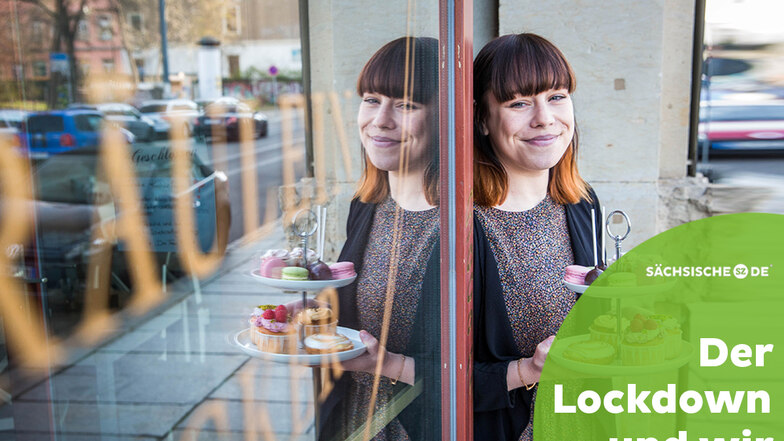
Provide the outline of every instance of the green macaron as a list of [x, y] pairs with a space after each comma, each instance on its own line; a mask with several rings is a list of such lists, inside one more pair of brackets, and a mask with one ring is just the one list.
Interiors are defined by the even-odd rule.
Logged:
[[300, 267], [293, 266], [283, 268], [281, 274], [281, 279], [286, 280], [303, 281], [308, 280], [308, 270], [304, 268]]

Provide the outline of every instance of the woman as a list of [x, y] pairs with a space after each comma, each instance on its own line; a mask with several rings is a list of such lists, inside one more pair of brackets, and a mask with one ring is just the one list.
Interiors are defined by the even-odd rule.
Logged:
[[593, 263], [591, 207], [600, 219], [598, 198], [578, 174], [576, 162], [578, 141], [571, 97], [576, 85], [573, 71], [561, 52], [550, 42], [534, 34], [505, 35], [489, 43], [480, 51], [474, 63], [475, 130], [474, 166], [475, 216], [474, 392], [475, 440], [532, 440], [533, 405], [537, 383], [553, 337], [576, 300], [575, 294], [562, 285], [565, 267], [572, 264], [589, 265]]
[[[364, 67], [358, 80], [357, 91], [361, 99], [358, 118], [363, 158], [363, 173], [349, 213], [346, 242], [338, 260], [354, 262], [358, 277], [355, 282], [339, 291], [339, 321], [341, 326], [361, 330], [360, 337], [368, 348], [366, 354], [342, 364], [346, 372], [336, 380], [335, 388], [320, 408], [320, 440], [344, 439], [354, 433], [367, 433], [376, 440], [427, 440], [440, 438], [439, 338], [438, 224], [438, 148], [437, 139], [438, 45], [436, 39], [404, 37], [390, 42], [377, 51]], [[419, 396], [405, 409], [393, 403], [401, 396]], [[377, 394], [373, 394], [376, 368], [383, 353]], [[364, 432], [369, 411], [375, 427]], [[386, 342], [379, 342], [385, 329], [389, 331]], [[385, 316], [385, 307], [392, 307]]]

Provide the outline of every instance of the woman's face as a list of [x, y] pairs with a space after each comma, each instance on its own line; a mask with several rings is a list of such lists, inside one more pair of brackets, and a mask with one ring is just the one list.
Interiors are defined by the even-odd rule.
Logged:
[[574, 131], [574, 120], [573, 105], [568, 89], [554, 89], [531, 96], [517, 95], [507, 102], [499, 103], [490, 90], [485, 95], [488, 112], [482, 128], [484, 134], [488, 134], [495, 152], [505, 168], [522, 172], [537, 172], [548, 170], [557, 164], [573, 139]]
[[358, 124], [361, 140], [370, 161], [377, 168], [387, 171], [398, 171], [400, 167], [400, 156], [403, 146], [408, 150], [408, 172], [424, 169], [429, 158], [430, 143], [432, 138], [431, 120], [432, 116], [432, 106], [374, 93], [363, 93], [358, 115]]

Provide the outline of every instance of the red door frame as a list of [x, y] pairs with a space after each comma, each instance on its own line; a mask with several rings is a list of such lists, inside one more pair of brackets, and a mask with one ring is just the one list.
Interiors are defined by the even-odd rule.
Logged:
[[[473, 199], [473, 71], [473, 0], [439, 0], [439, 33], [441, 70], [439, 86], [440, 108], [440, 155], [441, 271], [441, 336], [442, 440], [473, 441], [472, 370], [472, 331]], [[452, 225], [454, 248], [450, 249], [450, 213], [454, 216]], [[452, 311], [454, 315], [453, 328], [454, 340], [450, 334], [450, 324]], [[450, 258], [454, 260], [454, 274], [450, 275]], [[453, 145], [453, 164], [450, 160], [450, 144]], [[454, 195], [454, 200], [449, 200], [450, 189]], [[456, 414], [451, 414], [451, 406], [455, 406]], [[454, 303], [454, 310], [450, 309], [450, 302]], [[449, 358], [451, 353], [456, 354], [454, 359]], [[454, 392], [451, 382], [454, 375]], [[453, 98], [452, 110], [449, 98]], [[450, 139], [450, 128], [454, 131]]]

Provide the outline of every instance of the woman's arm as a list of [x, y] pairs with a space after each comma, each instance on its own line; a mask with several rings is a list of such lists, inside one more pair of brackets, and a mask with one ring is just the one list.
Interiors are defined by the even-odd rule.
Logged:
[[519, 388], [524, 387], [528, 390], [533, 385], [539, 382], [543, 366], [555, 336], [551, 336], [538, 344], [534, 356], [529, 358], [524, 358], [508, 363], [506, 380], [507, 388], [510, 391]]

